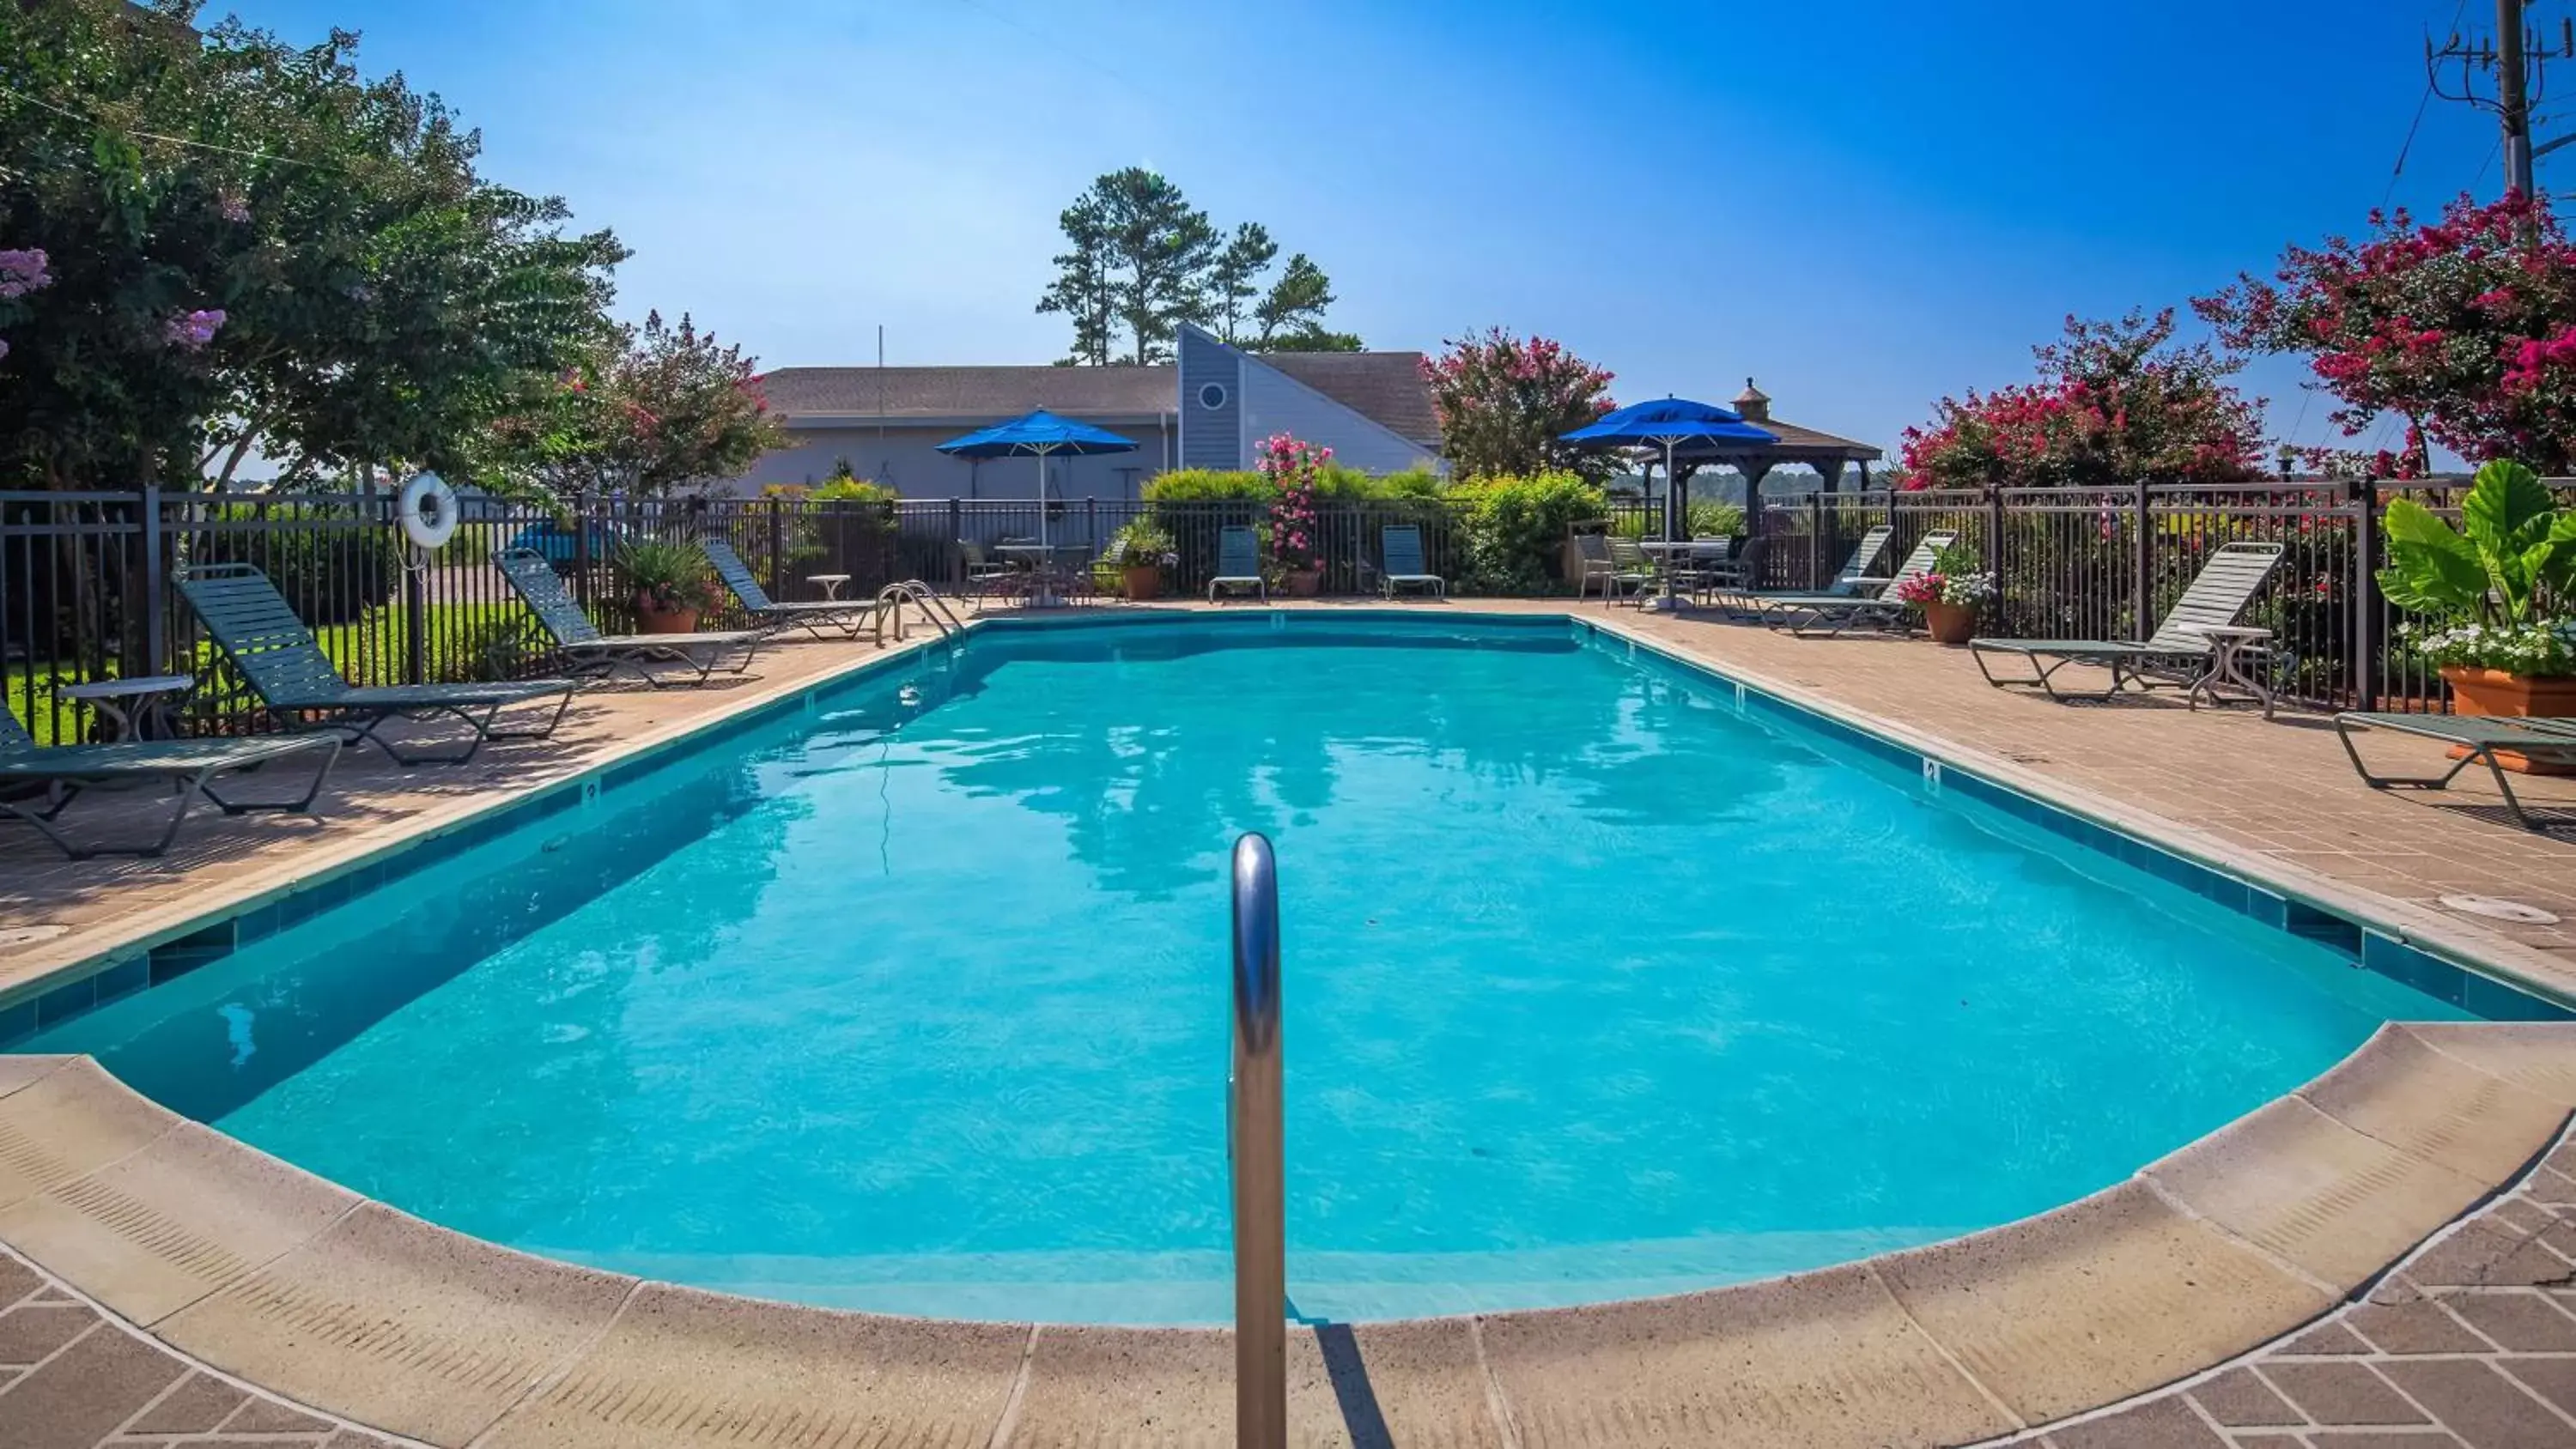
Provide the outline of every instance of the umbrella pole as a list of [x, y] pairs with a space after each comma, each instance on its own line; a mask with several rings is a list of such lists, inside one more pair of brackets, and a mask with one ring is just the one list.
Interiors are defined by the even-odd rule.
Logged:
[[1674, 572], [1677, 561], [1677, 552], [1669, 546], [1677, 541], [1675, 515], [1678, 504], [1673, 466], [1673, 438], [1667, 437], [1662, 440], [1666, 470], [1667, 494], [1665, 510], [1667, 548], [1663, 561], [1663, 589], [1659, 604], [1661, 612], [1678, 612], [1680, 605], [1674, 591]]

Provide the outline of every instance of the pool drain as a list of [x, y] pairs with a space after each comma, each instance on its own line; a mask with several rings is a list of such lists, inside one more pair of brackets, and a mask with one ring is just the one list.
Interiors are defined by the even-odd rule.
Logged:
[[2522, 924], [2545, 925], [2559, 923], [2560, 917], [2551, 911], [2517, 901], [2476, 895], [2459, 894], [2440, 896], [2440, 903], [2455, 912], [2501, 921]]

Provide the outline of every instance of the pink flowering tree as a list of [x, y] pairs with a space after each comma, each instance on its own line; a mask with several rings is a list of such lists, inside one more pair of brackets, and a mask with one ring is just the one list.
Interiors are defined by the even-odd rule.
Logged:
[[1541, 337], [1520, 338], [1498, 327], [1444, 344], [1448, 351], [1423, 363], [1441, 422], [1444, 452], [1461, 478], [1532, 475], [1571, 470], [1596, 481], [1621, 466], [1614, 457], [1572, 448], [1559, 441], [1561, 434], [1590, 424], [1613, 407], [1608, 390], [1614, 375], [1581, 359], [1556, 341]]
[[[2351, 437], [2392, 415], [2406, 422], [2402, 452], [2366, 461], [2383, 474], [2428, 470], [2430, 443], [2480, 462], [2511, 455], [2553, 475], [2576, 469], [2576, 248], [2545, 204], [2514, 195], [2482, 205], [2463, 195], [2445, 207], [2439, 220], [2422, 224], [2403, 210], [2370, 214], [2371, 235], [2359, 241], [2333, 236], [2317, 247], [2290, 246], [2269, 281], [2249, 275], [2194, 305], [2232, 348], [2306, 356], [2318, 386], [2339, 400], [2332, 419]], [[2537, 240], [2525, 247], [2519, 232], [2528, 223]]]
[[1280, 432], [1263, 441], [1258, 453], [1258, 469], [1275, 491], [1269, 517], [1269, 546], [1274, 565], [1284, 573], [1315, 572], [1322, 567], [1319, 503], [1319, 483], [1333, 451]]
[[2097, 322], [2068, 317], [2061, 340], [2034, 348], [2037, 376], [2030, 381], [1939, 400], [1930, 423], [1904, 431], [1902, 477], [1910, 488], [1972, 488], [1992, 485], [2109, 487], [2144, 481], [2185, 484], [2242, 480], [2260, 472], [2263, 448], [2259, 400], [2247, 400], [2226, 380], [2237, 365], [2206, 344], [2177, 344], [2173, 310]]

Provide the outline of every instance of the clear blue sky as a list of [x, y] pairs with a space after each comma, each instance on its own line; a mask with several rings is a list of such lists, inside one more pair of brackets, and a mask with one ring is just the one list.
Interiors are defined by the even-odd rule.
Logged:
[[[308, 41], [335, 22], [365, 32], [364, 63], [440, 93], [486, 133], [488, 173], [525, 190], [559, 193], [637, 250], [622, 274], [621, 310], [687, 310], [774, 365], [868, 362], [882, 323], [890, 362], [1047, 362], [1065, 349], [1063, 319], [1035, 315], [1062, 206], [1099, 172], [1134, 163], [1162, 169], [1222, 225], [1254, 219], [1328, 269], [1341, 299], [1333, 320], [1379, 347], [1428, 349], [1486, 323], [1551, 334], [1615, 372], [1623, 401], [1674, 393], [1726, 400], [1754, 373], [1790, 419], [1888, 444], [1941, 393], [2015, 380], [2063, 315], [2175, 303], [2271, 261], [2284, 241], [2355, 229], [2391, 189], [2391, 168], [2423, 94], [2422, 32], [2448, 28], [2462, 0], [2255, 5], [2229, 0], [1635, 3], [1144, 0], [764, 0], [240, 0], [244, 19]], [[2489, 118], [2435, 101], [2392, 195], [2418, 207], [2499, 185]], [[2271, 400], [2274, 431], [2325, 441], [2324, 402], [2302, 406], [2297, 368], [2270, 363], [2248, 377]], [[2566, 0], [2542, 0], [2534, 14], [2554, 29]]]

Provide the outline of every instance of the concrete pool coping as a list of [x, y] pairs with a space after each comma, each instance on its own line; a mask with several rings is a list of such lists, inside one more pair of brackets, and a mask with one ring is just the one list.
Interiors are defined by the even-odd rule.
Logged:
[[[2262, 1345], [2344, 1304], [2411, 1249], [2524, 1175], [2576, 1110], [2576, 1025], [2392, 1025], [2318, 1080], [2078, 1203], [1968, 1237], [1808, 1273], [1667, 1298], [1292, 1333], [1291, 1412], [1297, 1442], [1949, 1444], [2010, 1435], [2167, 1385]], [[1230, 1343], [1225, 1332], [938, 1322], [835, 1312], [719, 1295], [541, 1260], [447, 1231], [359, 1197], [149, 1103], [85, 1058], [0, 1057], [0, 1239], [178, 1352], [326, 1412], [439, 1445], [699, 1443], [767, 1435], [789, 1442], [1025, 1444], [1226, 1442], [1232, 1414]], [[583, 772], [609, 769], [880, 663], [876, 654], [627, 743]], [[416, 824], [407, 841], [452, 833], [529, 794], [578, 786], [579, 774]], [[2027, 789], [1971, 752], [1862, 716], [1904, 746]], [[2113, 807], [2104, 822], [2159, 840], [2171, 824]], [[1731, 666], [1711, 666], [1796, 704], [1802, 692]], [[2353, 914], [2404, 931], [2383, 900]], [[2233, 863], [2222, 849], [2211, 860], [2256, 879], [2277, 868]], [[337, 870], [404, 848], [375, 841]], [[1858, 712], [1819, 698], [1810, 708], [1847, 721]], [[2443, 932], [2451, 949], [2480, 944], [2475, 930]], [[2487, 959], [2484, 969], [2519, 978], [2523, 963]]]

